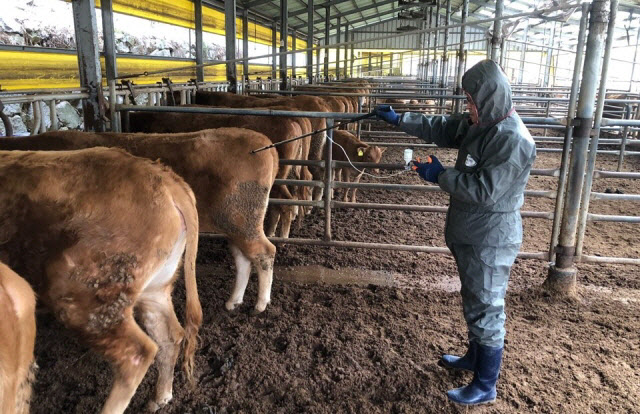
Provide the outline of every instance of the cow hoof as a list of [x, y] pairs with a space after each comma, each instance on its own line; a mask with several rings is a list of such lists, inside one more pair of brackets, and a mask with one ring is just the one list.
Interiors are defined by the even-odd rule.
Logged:
[[256, 314], [261, 313], [265, 310], [269, 302], [263, 302], [259, 301], [256, 305], [254, 309], [254, 313]]
[[164, 398], [159, 401], [149, 401], [148, 405], [147, 406], [147, 412], [155, 412], [166, 406], [171, 400], [172, 399], [172, 395], [168, 395], [170, 396]]
[[227, 311], [232, 311], [236, 309], [242, 302], [238, 302], [228, 301], [225, 303], [225, 307]]

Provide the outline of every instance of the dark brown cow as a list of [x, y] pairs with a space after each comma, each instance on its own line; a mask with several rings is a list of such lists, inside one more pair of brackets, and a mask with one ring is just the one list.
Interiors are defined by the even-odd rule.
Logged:
[[[195, 277], [195, 264], [198, 242], [198, 218], [193, 194], [187, 184], [171, 170], [158, 163], [135, 157], [119, 149], [95, 148], [81, 151], [44, 152], [40, 151], [0, 151], [0, 241], [0, 258], [27, 279], [38, 293], [40, 298], [64, 325], [75, 331], [111, 364], [114, 371], [114, 382], [102, 413], [120, 413], [124, 411], [157, 354], [158, 374], [155, 396], [148, 407], [154, 410], [167, 404], [172, 398], [173, 374], [181, 343], [184, 339], [184, 370], [191, 381], [198, 333], [202, 318]], [[185, 329], [179, 323], [173, 309], [171, 293], [183, 252], [186, 296]], [[134, 319], [135, 308], [149, 336], [143, 332]]]

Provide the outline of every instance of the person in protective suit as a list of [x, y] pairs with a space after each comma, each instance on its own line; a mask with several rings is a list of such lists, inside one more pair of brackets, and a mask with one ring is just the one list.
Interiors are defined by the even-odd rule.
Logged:
[[441, 189], [450, 194], [450, 204], [447, 215], [445, 231], [446, 244], [455, 258], [460, 276], [463, 311], [468, 329], [469, 346], [465, 356], [442, 355], [441, 362], [444, 366], [474, 372], [473, 380], [469, 385], [448, 391], [448, 398], [456, 403], [471, 405], [493, 402], [496, 398], [496, 384], [500, 371], [505, 335], [505, 295], [511, 267], [520, 249], [522, 241], [522, 226], [520, 209], [524, 201], [524, 191], [536, 154], [534, 141], [513, 106], [511, 87], [502, 69], [494, 61], [486, 60], [475, 65], [464, 74], [461, 84], [467, 96], [469, 114], [442, 116], [430, 116], [414, 113], [396, 114], [389, 105], [381, 105], [376, 108], [377, 116], [406, 132], [438, 146], [459, 149], [455, 168], [444, 168], [435, 156], [431, 156], [429, 162], [422, 163], [414, 161], [414, 168], [423, 179], [438, 184]]

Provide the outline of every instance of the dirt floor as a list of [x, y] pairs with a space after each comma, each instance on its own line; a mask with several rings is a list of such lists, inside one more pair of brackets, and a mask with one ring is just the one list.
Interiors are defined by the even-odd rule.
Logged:
[[[197, 385], [191, 390], [177, 370], [173, 400], [162, 413], [449, 413], [466, 412], [489, 413], [640, 413], [640, 278], [637, 267], [618, 265], [580, 265], [578, 297], [572, 300], [559, 300], [546, 296], [539, 288], [546, 275], [547, 263], [533, 260], [517, 260], [513, 268], [507, 299], [507, 335], [504, 365], [498, 388], [499, 399], [494, 405], [466, 410], [448, 403], [444, 391], [468, 382], [469, 374], [451, 372], [436, 365], [442, 352], [463, 352], [466, 335], [458, 291], [459, 283], [455, 264], [449, 256], [396, 252], [279, 245], [271, 305], [264, 314], [252, 315], [256, 294], [255, 277], [251, 280], [244, 304], [231, 314], [223, 309], [233, 281], [234, 269], [224, 243], [201, 240], [197, 281], [205, 317], [196, 364]], [[39, 314], [36, 356], [40, 368], [34, 390], [32, 413], [91, 413], [99, 411], [112, 382], [109, 367], [55, 321], [50, 314]], [[334, 239], [443, 246], [444, 214], [344, 209], [334, 212]], [[637, 224], [595, 223], [587, 228], [585, 251], [593, 255], [640, 257], [640, 234]], [[358, 192], [358, 202], [447, 205], [445, 194], [374, 191]], [[543, 219], [526, 219], [523, 251], [534, 252], [548, 250], [551, 222]], [[156, 373], [152, 367], [133, 399], [127, 413], [141, 413], [152, 394]], [[314, 210], [292, 237], [320, 237], [323, 227], [322, 212]], [[595, 189], [640, 194], [640, 182], [619, 180], [596, 180]], [[637, 203], [593, 202], [593, 212], [608, 214], [637, 214]], [[530, 198], [522, 210], [553, 211], [553, 199]], [[559, 154], [540, 153], [534, 168], [551, 168], [559, 165]], [[552, 189], [556, 179], [532, 176], [530, 189]], [[386, 151], [383, 162], [399, 162], [403, 156], [401, 148]], [[453, 164], [455, 152], [441, 149], [433, 151], [446, 164]], [[614, 157], [599, 157], [598, 168], [615, 171]], [[412, 173], [388, 181], [417, 184], [422, 182]], [[175, 302], [181, 318], [183, 291], [181, 283], [176, 288]], [[640, 160], [628, 159], [625, 171], [640, 171]], [[346, 283], [335, 284], [336, 277]]]

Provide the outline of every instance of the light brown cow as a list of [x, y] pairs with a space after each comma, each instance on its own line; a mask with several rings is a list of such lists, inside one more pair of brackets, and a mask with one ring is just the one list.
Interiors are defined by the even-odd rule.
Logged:
[[259, 312], [263, 311], [269, 303], [276, 247], [265, 237], [263, 224], [269, 193], [278, 169], [278, 157], [274, 148], [254, 155], [248, 152], [252, 149], [269, 145], [271, 140], [257, 132], [239, 128], [221, 128], [182, 134], [134, 134], [88, 133], [73, 131], [50, 132], [32, 137], [14, 138], [0, 138], [0, 149], [45, 150], [79, 149], [100, 146], [122, 148], [135, 155], [154, 160], [158, 159], [171, 168], [190, 185], [197, 197], [200, 231], [220, 233], [227, 237], [236, 263], [236, 281], [231, 297], [225, 304], [228, 311], [242, 303], [252, 264], [258, 273], [258, 297], [255, 309]]
[[36, 367], [34, 360], [34, 349], [36, 329], [35, 318], [35, 296], [29, 284], [5, 265], [0, 262], [0, 413], [5, 414], [28, 414], [32, 384]]
[[[237, 127], [250, 129], [262, 133], [275, 143], [297, 137], [312, 132], [310, 121], [306, 118], [295, 118], [209, 114], [195, 113], [168, 113], [146, 112], [132, 112], [129, 116], [129, 128], [131, 132], [158, 133], [173, 133], [199, 131], [205, 129], [225, 127]], [[298, 206], [289, 206], [279, 205], [269, 207], [266, 224], [266, 234], [270, 237], [275, 235], [278, 223], [281, 222], [279, 237], [289, 237], [291, 223], [297, 214]], [[303, 139], [281, 145], [276, 148], [281, 159], [307, 160], [311, 136]], [[289, 188], [283, 185], [272, 187], [270, 198], [298, 199], [305, 200], [312, 198], [306, 187]], [[312, 178], [307, 167], [284, 165], [279, 168], [276, 178], [281, 179], [291, 178], [308, 180]], [[289, 107], [273, 107], [268, 109], [289, 110], [295, 110]]]
[[[261, 99], [250, 96], [236, 95], [231, 93], [221, 92], [198, 91], [196, 94], [196, 103], [200, 105], [229, 107], [240, 108], [250, 108], [287, 106], [296, 108], [301, 111], [320, 112], [331, 112], [331, 108], [319, 97], [300, 95], [292, 97], [285, 97], [277, 99]], [[310, 144], [308, 160], [319, 160], [323, 159], [326, 136], [325, 132], [313, 134]], [[322, 118], [309, 118], [312, 126], [313, 130], [318, 131], [326, 128], [326, 119]], [[324, 169], [319, 167], [308, 167], [314, 180], [323, 180], [324, 176]], [[313, 190], [313, 200], [318, 200], [322, 198], [323, 187], [315, 187]]]
[[[359, 140], [355, 135], [350, 132], [342, 130], [334, 130], [333, 141], [338, 145], [333, 144], [332, 149], [333, 159], [337, 161], [365, 162], [372, 163], [379, 163], [386, 148], [371, 146]], [[352, 167], [344, 167], [335, 169], [335, 174], [338, 179], [347, 182], [353, 182], [358, 183], [364, 173], [364, 169], [356, 170]], [[346, 188], [344, 192], [343, 201], [349, 201], [349, 188]], [[357, 188], [354, 188], [352, 193], [351, 202], [356, 202], [356, 196]], [[377, 174], [377, 168], [372, 171]]]
[[[158, 373], [155, 396], [148, 406], [154, 410], [167, 404], [172, 398], [173, 371], [184, 338], [183, 367], [188, 378], [193, 379], [194, 356], [202, 314], [196, 286], [195, 268], [198, 240], [198, 219], [193, 193], [183, 180], [163, 165], [133, 156], [119, 149], [96, 148], [80, 151], [45, 152], [0, 151], [0, 182], [4, 183], [0, 197], [0, 257], [30, 282], [42, 300], [63, 324], [76, 332], [111, 363], [115, 377], [110, 394], [103, 408], [102, 413], [123, 413], [157, 353]], [[178, 321], [172, 304], [171, 293], [183, 252], [186, 296], [185, 330]], [[134, 319], [134, 309], [139, 314], [149, 336], [143, 332]]]

